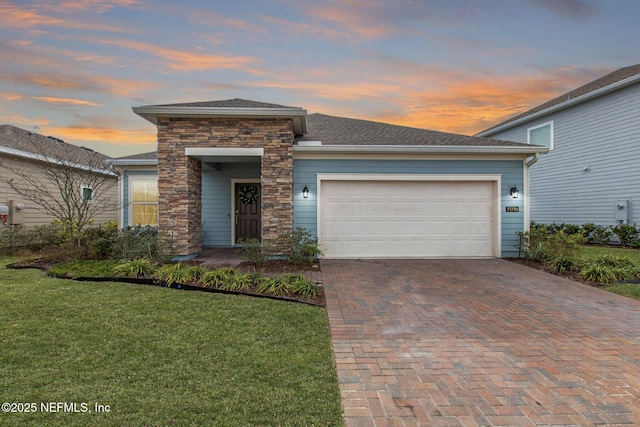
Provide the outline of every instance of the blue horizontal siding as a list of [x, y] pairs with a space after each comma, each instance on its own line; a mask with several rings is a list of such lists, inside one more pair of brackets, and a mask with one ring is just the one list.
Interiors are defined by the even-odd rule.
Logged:
[[232, 243], [232, 202], [231, 198], [232, 188], [232, 179], [253, 179], [260, 180], [260, 165], [248, 164], [220, 163], [220, 170], [215, 170], [203, 164], [202, 177], [202, 247], [230, 247]]
[[562, 222], [580, 225], [590, 222], [605, 226], [615, 225], [616, 221], [616, 201], [621, 200], [631, 200], [630, 223], [640, 222], [640, 169], [637, 162], [640, 157], [640, 84], [636, 84], [526, 122], [511, 129], [493, 134], [492, 138], [521, 142], [527, 142], [527, 128], [553, 120], [555, 135], [555, 149], [541, 156], [530, 169], [531, 187], [531, 220], [543, 223]]
[[[317, 174], [343, 173], [358, 174], [379, 174], [383, 173], [394, 174], [494, 174], [502, 176], [501, 185], [501, 196], [502, 257], [517, 256], [518, 237], [516, 232], [524, 229], [523, 180], [523, 162], [519, 160], [392, 160], [328, 160], [298, 159], [294, 161], [294, 227], [300, 226], [317, 235]], [[521, 195], [516, 201], [509, 196], [509, 189], [514, 185], [518, 186]], [[518, 206], [520, 211], [516, 213], [506, 212], [506, 206]], [[309, 188], [309, 197], [305, 200], [302, 195], [302, 189], [305, 185]]]

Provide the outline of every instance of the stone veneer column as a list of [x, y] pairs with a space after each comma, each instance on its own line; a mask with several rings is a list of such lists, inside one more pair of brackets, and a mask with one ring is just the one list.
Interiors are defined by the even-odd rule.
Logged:
[[221, 147], [264, 148], [264, 155], [261, 162], [261, 194], [262, 240], [271, 240], [286, 236], [292, 231], [293, 221], [293, 123], [292, 119], [212, 119], [190, 118], [158, 118], [158, 174], [159, 196], [159, 229], [173, 236], [175, 252], [179, 255], [189, 255], [201, 251], [201, 192], [201, 162], [185, 155], [185, 147]]

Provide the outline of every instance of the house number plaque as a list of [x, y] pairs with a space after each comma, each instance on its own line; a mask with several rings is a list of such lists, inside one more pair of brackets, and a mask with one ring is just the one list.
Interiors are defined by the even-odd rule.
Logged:
[[506, 212], [519, 212], [519, 207], [517, 206], [506, 206]]

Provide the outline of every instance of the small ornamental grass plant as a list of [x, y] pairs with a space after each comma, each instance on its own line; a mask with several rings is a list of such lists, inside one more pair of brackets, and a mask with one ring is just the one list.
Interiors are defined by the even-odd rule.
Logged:
[[113, 272], [115, 277], [138, 278], [148, 278], [152, 276], [154, 269], [154, 265], [149, 259], [145, 258], [136, 258], [136, 259], [120, 264], [113, 268]]

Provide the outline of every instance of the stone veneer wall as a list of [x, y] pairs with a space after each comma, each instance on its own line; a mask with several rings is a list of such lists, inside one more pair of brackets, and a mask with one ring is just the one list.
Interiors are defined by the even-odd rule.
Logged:
[[289, 119], [258, 119], [158, 118], [158, 176], [159, 198], [159, 229], [173, 235], [175, 253], [182, 255], [189, 255], [201, 251], [201, 221], [202, 217], [201, 194], [201, 162], [197, 159], [185, 156], [185, 147], [221, 147], [264, 148], [264, 154], [261, 160], [261, 196], [262, 240], [271, 240], [288, 235], [292, 231], [293, 221], [293, 121]]

